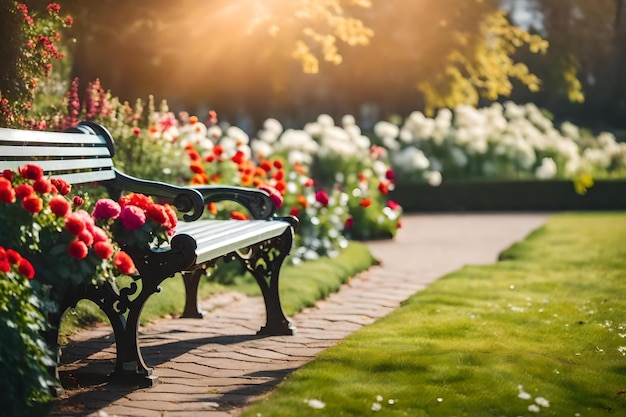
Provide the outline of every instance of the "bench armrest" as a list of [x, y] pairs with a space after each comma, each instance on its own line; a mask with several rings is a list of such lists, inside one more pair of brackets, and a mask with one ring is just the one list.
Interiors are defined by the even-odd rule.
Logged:
[[203, 212], [205, 204], [202, 196], [200, 192], [190, 187], [185, 187], [177, 186], [161, 182], [144, 180], [124, 174], [114, 168], [116, 176], [115, 179], [103, 184], [107, 189], [112, 198], [119, 199], [124, 191], [144, 194], [149, 196], [156, 197], [161, 201], [172, 205], [179, 211], [185, 213], [182, 218], [186, 221], [193, 221], [199, 219]]
[[233, 201], [241, 205], [246, 208], [254, 219], [268, 219], [272, 217], [277, 209], [268, 194], [264, 191], [258, 189], [233, 186], [189, 186], [201, 193], [205, 205], [212, 202], [217, 202], [227, 200]]

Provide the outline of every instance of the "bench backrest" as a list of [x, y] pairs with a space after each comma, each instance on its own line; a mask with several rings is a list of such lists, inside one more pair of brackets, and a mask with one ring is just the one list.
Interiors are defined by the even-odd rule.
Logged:
[[15, 169], [29, 163], [33, 163], [42, 167], [45, 175], [63, 179], [71, 184], [75, 184], [106, 181], [116, 178], [112, 159], [114, 148], [109, 134], [99, 125], [82, 121], [79, 125], [64, 132], [52, 132], [30, 131], [0, 128], [0, 171], [4, 169]]

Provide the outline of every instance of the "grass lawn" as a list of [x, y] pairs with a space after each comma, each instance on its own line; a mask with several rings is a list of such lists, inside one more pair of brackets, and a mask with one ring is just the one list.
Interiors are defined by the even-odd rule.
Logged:
[[440, 279], [408, 300], [396, 311], [352, 335], [288, 377], [275, 391], [246, 410], [242, 417], [301, 416], [535, 416], [581, 416], [626, 415], [626, 213], [557, 214], [524, 241], [509, 248], [495, 265], [465, 267]]
[[[314, 261], [306, 262], [298, 266], [285, 265], [282, 269], [279, 284], [282, 305], [286, 315], [291, 316], [305, 307], [314, 305], [316, 301], [335, 291], [350, 278], [373, 265], [376, 261], [363, 243], [353, 242], [336, 258], [330, 259], [326, 258]], [[183, 311], [185, 295], [183, 279], [180, 276], [164, 280], [161, 292], [153, 295], [146, 304], [141, 316], [141, 321], [144, 325], [157, 318], [178, 315]], [[61, 324], [61, 339], [65, 338], [82, 327], [107, 321], [106, 317], [94, 303], [84, 300], [79, 302], [77, 308], [66, 311]], [[201, 279], [198, 296], [203, 299], [219, 292], [236, 291], [260, 297], [261, 292], [253, 277], [247, 274], [230, 277], [227, 284], [221, 284], [210, 278]]]

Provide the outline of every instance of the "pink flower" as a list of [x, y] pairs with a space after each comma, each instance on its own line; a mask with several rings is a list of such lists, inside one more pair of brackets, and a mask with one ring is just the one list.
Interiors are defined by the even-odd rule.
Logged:
[[329, 204], [329, 198], [327, 193], [326, 192], [322, 190], [318, 190], [315, 195], [316, 199], [316, 201], [320, 203], [321, 205], [326, 206]]
[[122, 210], [120, 214], [120, 218], [124, 226], [128, 230], [133, 230], [137, 229], [141, 227], [145, 224], [146, 220], [146, 216], [144, 211], [140, 208], [136, 206], [132, 205], [126, 205]]
[[397, 209], [401, 208], [400, 204], [393, 200], [389, 200], [387, 204], [388, 207], [393, 210], [397, 210]]
[[279, 191], [275, 188], [268, 184], [260, 184], [259, 189], [264, 191], [268, 193], [273, 203], [276, 207], [276, 208], [280, 208], [282, 206], [283, 202], [283, 198]]
[[121, 211], [121, 207], [118, 203], [111, 199], [101, 199], [96, 202], [94, 209], [92, 213], [93, 218], [98, 219], [115, 219], [119, 217]]

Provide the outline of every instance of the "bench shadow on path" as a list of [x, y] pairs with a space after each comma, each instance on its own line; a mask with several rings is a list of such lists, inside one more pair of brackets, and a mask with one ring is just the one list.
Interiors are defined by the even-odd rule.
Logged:
[[[83, 341], [72, 341], [63, 347], [59, 368], [60, 380], [66, 394], [58, 399], [50, 412], [49, 416], [80, 416], [95, 412], [109, 406], [133, 392], [147, 387], [136, 384], [113, 381], [108, 377], [115, 367], [115, 347], [112, 334]], [[158, 367], [191, 350], [207, 345], [217, 345], [224, 346], [240, 344], [250, 341], [263, 339], [269, 336], [250, 334], [220, 335], [179, 340], [170, 338], [174, 334], [184, 334], [184, 331], [171, 330], [163, 333], [146, 336], [151, 343], [142, 345], [141, 351], [147, 365], [152, 368]], [[255, 396], [269, 391], [296, 368], [244, 373], [242, 377], [259, 377], [268, 378], [267, 382], [236, 388], [223, 394], [225, 400], [221, 402], [213, 396], [211, 400], [225, 405], [222, 409], [228, 409], [228, 403], [245, 403], [245, 397]], [[216, 357], [215, 362], [221, 360]], [[212, 360], [207, 359], [207, 364]]]

